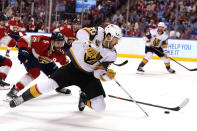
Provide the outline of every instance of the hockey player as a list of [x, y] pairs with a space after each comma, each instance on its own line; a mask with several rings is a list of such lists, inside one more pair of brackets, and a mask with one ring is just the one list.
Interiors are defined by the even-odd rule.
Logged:
[[30, 22], [25, 26], [28, 33], [29, 32], [36, 32], [34, 31], [35, 29], [35, 25], [33, 24], [33, 20], [32, 19], [28, 21]]
[[72, 25], [67, 25], [61, 26], [54, 30], [53, 32], [61, 32], [65, 37], [65, 44], [64, 48], [67, 50], [69, 49], [76, 38], [76, 33], [80, 28], [80, 21], [79, 21], [75, 19], [74, 19], [72, 23]]
[[[66, 25], [59, 27], [53, 31], [56, 32], [60, 32], [64, 35], [65, 41], [64, 47], [65, 51], [68, 51], [69, 49], [72, 45], [72, 44], [76, 39], [76, 32], [79, 30], [80, 26], [80, 21], [77, 21], [75, 18], [72, 23], [72, 25]], [[62, 93], [64, 94], [65, 90], [64, 87], [58, 87], [56, 90], [57, 92]]]
[[[21, 36], [25, 35], [26, 31], [24, 25], [24, 24], [20, 19], [20, 18], [19, 14], [15, 14], [17, 15], [13, 18], [9, 20], [8, 25], [8, 35], [12, 38], [17, 41]], [[10, 49], [9, 46], [6, 52], [6, 56], [9, 56]]]
[[16, 40], [17, 41], [21, 36], [25, 35], [26, 31], [26, 29], [25, 29], [23, 21], [21, 21], [19, 14], [16, 14], [16, 16], [14, 18], [10, 19], [8, 23], [8, 27], [9, 29], [8, 30], [9, 36]]
[[[0, 90], [10, 89], [9, 88], [10, 84], [5, 82], [4, 80], [6, 79], [7, 75], [8, 74], [10, 69], [12, 66], [12, 61], [10, 59], [0, 55]], [[13, 44], [15, 47], [16, 42], [15, 40], [8, 36], [6, 32], [7, 32], [7, 28], [5, 27], [5, 23], [7, 19], [4, 15], [1, 15], [0, 18], [0, 43], [1, 45], [5, 45], [11, 47], [12, 47]]]
[[0, 45], [2, 45], [7, 46], [7, 50], [5, 55], [8, 57], [9, 57], [9, 54], [11, 47], [15, 47], [16, 43], [16, 41], [9, 36], [8, 37], [6, 23], [7, 22], [7, 18], [3, 15], [1, 15], [0, 18]]
[[[4, 80], [5, 80], [10, 69], [12, 65], [12, 61], [10, 59], [0, 55], [0, 90], [10, 89], [9, 88], [10, 84], [5, 82]], [[0, 45], [5, 45], [9, 47], [12, 47], [13, 44], [15, 47], [16, 41], [8, 36], [6, 32], [7, 32], [7, 28], [5, 27], [5, 23], [7, 19], [4, 15], [1, 15], [0, 18]]]
[[137, 73], [142, 73], [144, 72], [143, 68], [148, 61], [152, 58], [153, 54], [154, 53], [160, 57], [163, 60], [167, 70], [170, 73], [175, 73], [175, 69], [174, 71], [170, 66], [170, 62], [168, 58], [167, 44], [168, 36], [165, 32], [164, 29], [165, 31], [166, 26], [163, 22], [159, 22], [158, 24], [158, 28], [156, 29], [151, 29], [150, 32], [148, 32], [144, 38], [146, 42], [145, 52], [146, 54], [142, 61], [139, 65], [137, 71]]
[[[101, 81], [111, 80], [115, 77], [116, 73], [112, 69], [108, 69], [106, 72], [102, 65], [104, 65], [106, 68], [117, 59], [117, 55], [116, 51], [114, 47], [117, 43], [118, 45], [118, 41], [122, 36], [121, 29], [116, 25], [110, 24], [104, 29], [101, 27], [96, 28], [94, 27], [90, 28], [86, 28], [80, 29], [77, 33], [77, 40], [73, 42], [72, 46], [69, 50], [69, 54], [72, 61], [66, 66], [60, 68], [53, 74], [51, 76], [48, 80], [38, 82], [38, 83], [32, 86], [27, 90], [20, 96], [10, 101], [10, 107], [15, 107], [26, 101], [39, 96], [42, 94], [55, 89], [60, 86], [65, 86], [65, 87], [69, 86], [74, 85], [78, 86], [81, 90], [79, 102], [78, 107], [80, 111], [83, 111], [86, 105], [92, 109], [98, 112], [104, 111], [106, 106], [104, 99], [105, 95], [105, 92], [102, 86]], [[102, 62], [101, 66], [98, 61]]]
[[0, 55], [0, 90], [10, 89], [9, 88], [10, 84], [4, 81], [6, 79], [7, 75], [9, 72], [9, 71], [12, 66], [12, 61], [10, 59]]
[[[26, 68], [27, 72], [11, 89], [8, 93], [7, 96], [7, 100], [11, 99], [17, 96], [17, 93], [21, 90], [40, 75], [40, 71], [42, 71], [45, 75], [49, 76], [57, 70], [58, 68], [55, 62], [59, 62], [62, 65], [66, 65], [70, 62], [69, 61], [66, 57], [65, 51], [62, 48], [64, 44], [64, 35], [59, 32], [55, 33], [52, 33], [51, 37], [40, 35], [25, 36], [20, 38], [17, 43], [18, 49], [19, 47], [18, 57], [19, 61], [24, 64], [25, 68]], [[66, 89], [65, 94], [69, 94], [71, 93], [69, 89]]]

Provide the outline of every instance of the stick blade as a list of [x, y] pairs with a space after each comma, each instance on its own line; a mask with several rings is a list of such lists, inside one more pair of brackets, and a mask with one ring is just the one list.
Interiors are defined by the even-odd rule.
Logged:
[[188, 104], [189, 100], [189, 98], [185, 98], [185, 100], [178, 106], [181, 108], [182, 108]]
[[185, 98], [183, 102], [176, 108], [176, 111], [178, 111], [187, 105], [189, 101], [189, 98]]
[[195, 69], [190, 69], [190, 71], [197, 71], [197, 68], [193, 68]]
[[114, 65], [118, 66], [122, 66], [128, 63], [128, 60], [123, 61], [125, 62], [119, 64], [113, 63]]

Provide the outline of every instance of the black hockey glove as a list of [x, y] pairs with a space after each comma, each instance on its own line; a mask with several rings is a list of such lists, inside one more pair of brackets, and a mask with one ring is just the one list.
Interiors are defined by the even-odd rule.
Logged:
[[146, 35], [146, 37], [150, 40], [152, 37], [150, 32], [147, 32]]
[[23, 47], [21, 48], [19, 48], [18, 57], [18, 58], [22, 65], [22, 63], [27, 63], [29, 58], [30, 58], [30, 53], [27, 48]]

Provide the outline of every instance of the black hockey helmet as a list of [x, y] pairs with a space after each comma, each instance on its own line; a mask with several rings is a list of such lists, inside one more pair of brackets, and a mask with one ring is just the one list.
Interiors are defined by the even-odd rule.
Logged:
[[58, 41], [64, 41], [64, 35], [62, 33], [58, 32], [53, 32], [51, 36], [51, 40]]
[[80, 19], [79, 21], [76, 17], [72, 22], [72, 24], [76, 24], [80, 25], [81, 24]]
[[7, 21], [8, 20], [6, 16], [4, 15], [0, 15], [0, 21]]

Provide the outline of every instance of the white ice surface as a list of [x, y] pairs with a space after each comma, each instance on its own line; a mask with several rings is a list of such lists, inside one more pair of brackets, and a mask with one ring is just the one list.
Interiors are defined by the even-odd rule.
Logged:
[[[13, 109], [9, 107], [9, 104], [3, 101], [8, 90], [0, 90], [0, 131], [196, 131], [197, 127], [196, 123], [197, 119], [197, 72], [188, 71], [179, 65], [171, 61], [171, 67], [176, 70], [176, 74], [169, 74], [166, 70], [162, 60], [150, 60], [144, 69], [146, 71], [144, 75], [140, 75], [136, 74], [136, 70], [142, 59], [118, 58], [116, 63], [120, 63], [125, 60], [128, 59], [129, 63], [122, 67], [112, 66], [112, 67], [117, 73], [116, 78], [119, 82], [130, 94], [133, 98], [139, 101], [170, 107], [178, 106], [187, 96], [191, 101], [184, 108], [177, 112], [171, 110], [169, 114], [164, 114], [165, 110], [158, 108], [142, 105], [141, 106], [149, 115], [149, 117], [145, 117], [143, 113], [134, 103], [106, 97], [107, 108], [105, 112], [101, 113], [97, 113], [87, 108], [82, 112], [78, 111], [77, 104], [78, 106], [79, 88], [73, 86], [68, 88], [72, 90], [72, 96], [66, 96], [58, 94], [54, 91], [51, 92], [33, 100], [27, 102]], [[13, 62], [13, 66], [6, 80], [8, 82], [15, 84], [21, 77], [26, 72], [24, 67], [19, 62], [17, 59], [17, 51], [12, 51], [10, 54]], [[119, 87], [114, 81], [102, 83], [107, 95], [109, 94], [129, 98]], [[197, 64], [194, 62], [187, 62], [179, 61], [189, 68], [197, 68]], [[47, 78], [42, 74], [36, 81]], [[0, 54], [4, 56], [5, 52], [1, 50]], [[30, 87], [28, 85], [21, 93]]]

